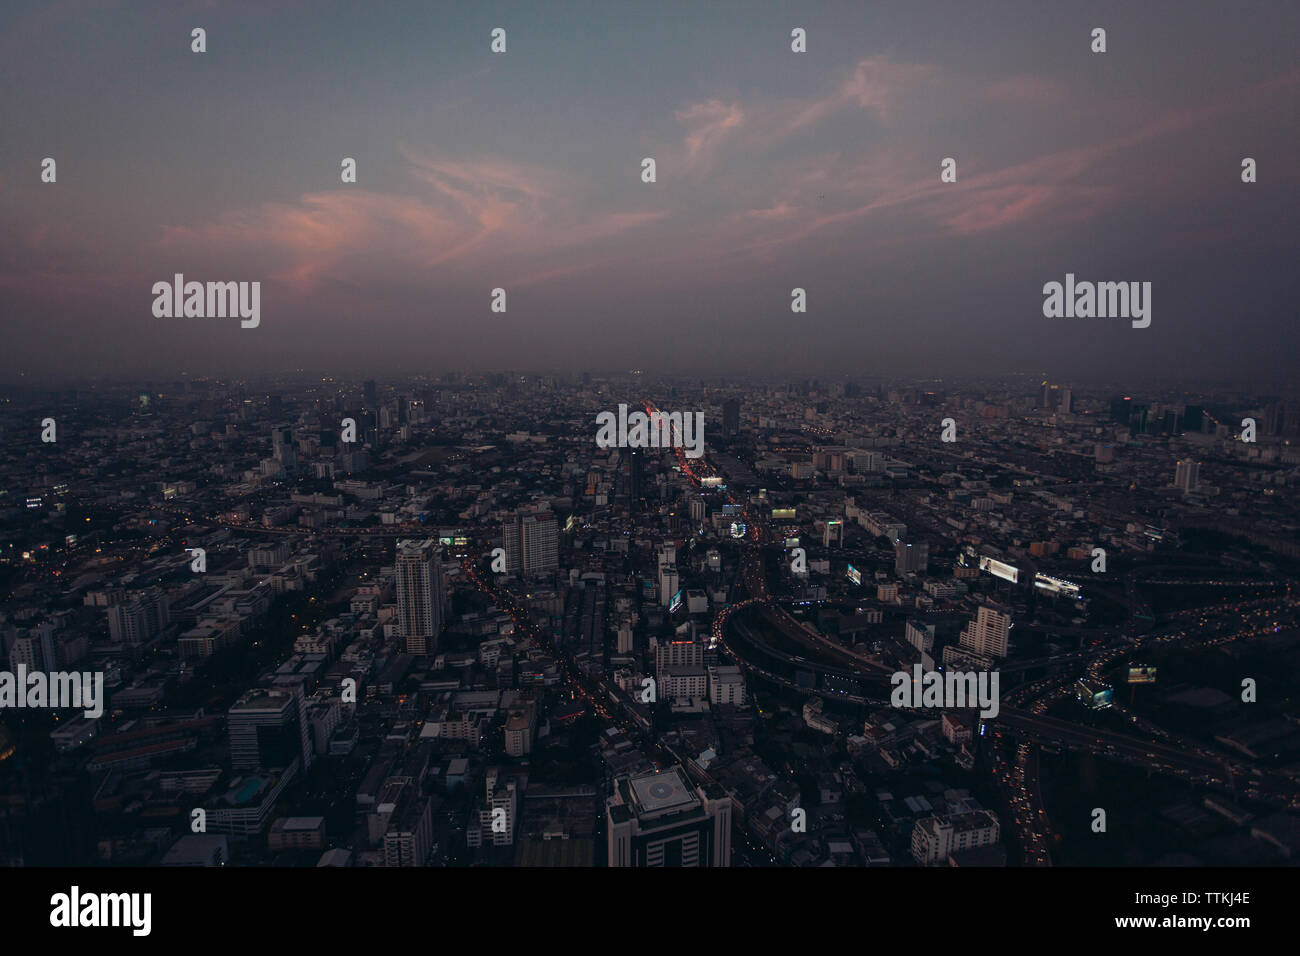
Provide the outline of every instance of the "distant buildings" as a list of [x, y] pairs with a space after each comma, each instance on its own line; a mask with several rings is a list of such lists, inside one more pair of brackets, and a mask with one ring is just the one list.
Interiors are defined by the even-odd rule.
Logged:
[[[48, 737], [58, 757], [43, 789], [0, 773], [0, 861], [154, 863], [174, 837], [177, 809], [204, 808], [208, 831], [176, 840], [167, 865], [228, 865], [226, 837], [242, 865], [591, 865], [604, 808], [611, 866], [725, 866], [733, 820], [747, 832], [736, 862], [804, 866], [891, 863], [881, 838], [930, 865], [997, 865], [998, 821], [951, 784], [994, 745], [970, 710], [854, 712], [831, 701], [871, 694], [864, 682], [797, 658], [782, 662], [718, 620], [717, 610], [745, 606], [758, 583], [733, 537], [770, 529], [772, 547], [813, 549], [797, 574], [763, 575], [772, 600], [801, 603], [805, 626], [860, 656], [901, 652], [924, 669], [991, 673], [1006, 662], [1011, 622], [1054, 638], [1023, 653], [1061, 656], [1076, 648], [1067, 635], [1096, 631], [1098, 654], [1122, 647], [1074, 583], [1099, 556], [1139, 569], [1204, 530], [1225, 530], [1224, 568], [1283, 600], [1276, 554], [1295, 558], [1299, 446], [1300, 413], [1268, 396], [1194, 396], [1136, 404], [1088, 389], [1047, 388], [1019, 381], [949, 397], [980, 420], [964, 460], [919, 441], [943, 396], [921, 389], [751, 388], [676, 383], [663, 393], [682, 406], [721, 409], [725, 440], [693, 474], [651, 448], [615, 452], [538, 427], [538, 408], [590, 407], [634, 383], [611, 379], [565, 393], [573, 384], [507, 375], [387, 385], [382, 405], [373, 386], [329, 379], [260, 403], [243, 385], [159, 383], [148, 411], [121, 430], [82, 417], [75, 442], [36, 453], [33, 429], [15, 429], [0, 498], [0, 566], [21, 585], [0, 610], [0, 652], [31, 673], [81, 663], [105, 672], [105, 716], [60, 720]], [[1285, 761], [1295, 728], [1280, 718], [1241, 713], [1217, 741], [1255, 760]], [[1240, 817], [1233, 847], [1216, 837], [1203, 859], [1278, 860], [1294, 842], [1282, 819], [1251, 836]], [[1215, 617], [1225, 636], [1255, 625], [1223, 604], [1192, 607], [1205, 575], [1175, 571], [1192, 620]], [[1115, 689], [1059, 672], [1042, 685], [1075, 695], [1074, 721], [1111, 703]], [[93, 841], [75, 833], [83, 817], [58, 777], [75, 766], [105, 824]], [[503, 543], [495, 569], [515, 575], [486, 595], [454, 568]], [[1293, 639], [1277, 608], [1260, 646], [1282, 679]], [[754, 707], [748, 690], [764, 695], [768, 673], [803, 692], [783, 705]], [[254, 653], [262, 666], [229, 692], [222, 660]], [[805, 780], [826, 807], [792, 828]], [[43, 393], [22, 411], [29, 421], [60, 412], [58, 399]], [[273, 641], [257, 625], [292, 590]], [[1243, 415], [1259, 419], [1259, 442], [1242, 442], [1234, 432]], [[339, 765], [302, 787], [298, 778], [311, 760]], [[587, 748], [592, 712], [617, 722]], [[191, 568], [185, 546], [205, 548], [205, 572]], [[342, 442], [342, 416], [357, 419], [358, 442]], [[1214, 461], [1213, 488], [1200, 486], [1198, 461]], [[1194, 844], [1200, 829], [1159, 812]], [[23, 753], [0, 732], [0, 763]], [[681, 767], [652, 774], [669, 751]], [[1205, 708], [1240, 711], [1222, 694]], [[885, 649], [887, 635], [902, 635], [908, 647]], [[1027, 846], [1027, 863], [1056, 851]]]

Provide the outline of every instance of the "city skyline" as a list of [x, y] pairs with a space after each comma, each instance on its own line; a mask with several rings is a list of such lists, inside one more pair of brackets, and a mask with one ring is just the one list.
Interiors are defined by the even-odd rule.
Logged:
[[[982, 924], [1037, 940], [1143, 929], [1266, 930], [1300, 856], [1300, 276], [1299, 4], [1278, 0], [1043, 3], [1038, 0], [544, 0], [258, 0], [13, 0], [0, 11], [0, 617], [0, 874], [17, 934], [85, 927], [188, 945], [204, 907], [219, 909], [228, 935], [292, 924], [296, 939], [372, 945], [390, 927], [482, 912], [484, 878], [531, 914], [564, 914], [592, 887], [603, 939], [626, 937], [638, 869], [675, 869], [674, 888], [763, 885], [812, 913], [827, 878], [916, 928], [978, 910]], [[674, 929], [727, 936], [791, 919], [700, 905]]]

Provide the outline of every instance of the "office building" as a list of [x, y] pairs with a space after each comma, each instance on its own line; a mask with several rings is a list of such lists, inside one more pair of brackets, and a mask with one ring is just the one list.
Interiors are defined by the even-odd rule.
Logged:
[[645, 454], [643, 450], [638, 448], [630, 448], [625, 450], [624, 456], [627, 466], [626, 487], [629, 500], [629, 508], [634, 513], [639, 510], [641, 500], [645, 495], [644, 469], [645, 465]]
[[678, 767], [661, 772], [649, 772], [616, 778], [613, 795], [605, 802], [608, 840], [608, 866], [613, 867], [725, 867], [730, 865], [731, 845], [731, 800], [726, 791], [714, 783], [703, 789], [691, 784]]
[[1111, 400], [1110, 407], [1110, 416], [1112, 421], [1124, 427], [1128, 427], [1130, 423], [1131, 410], [1132, 406], [1131, 398], [1126, 396], [1122, 398], [1115, 398]]
[[227, 714], [227, 726], [232, 769], [238, 770], [271, 770], [289, 768], [297, 758], [302, 771], [309, 769], [313, 761], [313, 749], [306, 717], [306, 705], [301, 686], [258, 688], [245, 693], [230, 708]]

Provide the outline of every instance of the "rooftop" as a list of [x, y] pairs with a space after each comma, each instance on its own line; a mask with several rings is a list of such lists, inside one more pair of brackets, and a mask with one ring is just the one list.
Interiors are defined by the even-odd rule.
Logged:
[[629, 778], [628, 787], [638, 816], [654, 816], [693, 809], [699, 805], [699, 799], [677, 767], [663, 772], [643, 774]]

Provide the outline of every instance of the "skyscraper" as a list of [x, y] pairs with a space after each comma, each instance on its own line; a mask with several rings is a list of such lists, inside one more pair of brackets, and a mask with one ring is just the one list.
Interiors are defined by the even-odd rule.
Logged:
[[1174, 485], [1185, 493], [1196, 492], [1199, 487], [1199, 462], [1187, 459], [1177, 461]]
[[644, 452], [638, 448], [628, 448], [625, 453], [628, 469], [627, 487], [629, 498], [629, 510], [634, 513], [638, 511], [640, 502], [644, 495], [644, 467], [645, 461]]
[[1150, 405], [1145, 404], [1134, 404], [1131, 409], [1130, 418], [1130, 431], [1136, 434], [1149, 434], [1151, 430]]
[[297, 468], [297, 456], [296, 449], [293, 443], [293, 433], [291, 427], [277, 426], [272, 429], [272, 453], [275, 460], [280, 463], [286, 473], [291, 473]]
[[998, 658], [1007, 656], [1011, 621], [1007, 609], [985, 603], [978, 608], [976, 619], [968, 624], [961, 634], [959, 642], [960, 648], [985, 658]]
[[410, 540], [399, 541], [397, 545], [396, 584], [399, 624], [407, 653], [422, 655], [435, 653], [443, 624], [444, 589], [441, 564], [441, 555], [436, 539], [431, 538], [421, 542]]
[[724, 401], [722, 408], [723, 412], [723, 436], [733, 436], [738, 434], [740, 429], [740, 401], [736, 398], [731, 398]]
[[675, 564], [660, 564], [658, 569], [659, 577], [659, 589], [660, 605], [667, 607], [674, 596], [680, 588], [679, 574]]
[[554, 514], [547, 509], [523, 510], [506, 515], [503, 521], [503, 546], [506, 553], [507, 572], [525, 577], [537, 577], [556, 570], [558, 566], [558, 527]]
[[1112, 398], [1110, 405], [1110, 413], [1112, 421], [1122, 426], [1126, 427], [1130, 424], [1131, 409], [1132, 405], [1130, 397], [1126, 396], [1122, 398]]
[[900, 575], [912, 573], [925, 572], [928, 566], [928, 544], [923, 542], [914, 544], [901, 541], [895, 541], [896, 573]]

